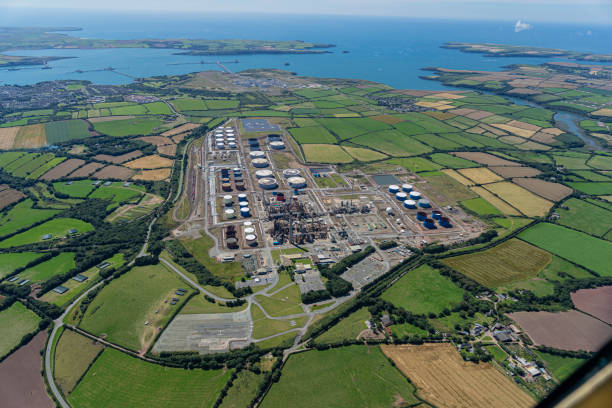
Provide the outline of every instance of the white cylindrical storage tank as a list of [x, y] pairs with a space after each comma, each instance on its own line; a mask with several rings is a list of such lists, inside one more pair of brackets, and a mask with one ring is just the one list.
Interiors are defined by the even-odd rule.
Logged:
[[263, 158], [255, 158], [257, 159], [253, 159], [252, 162], [253, 167], [259, 168], [263, 168], [268, 166], [269, 164], [267, 160]]
[[217, 146], [217, 149], [221, 150], [225, 149], [225, 147], [223, 143], [217, 143], [216, 148]]
[[415, 191], [411, 191], [413, 192], [410, 192], [410, 199], [414, 200], [418, 200], [421, 199], [422, 196], [420, 192]]
[[413, 188], [414, 187], [410, 184], [402, 184], [402, 191], [407, 192], [411, 192]]
[[242, 217], [250, 217], [250, 211], [249, 207], [241, 207], [240, 209], [240, 213]]
[[265, 158], [265, 153], [262, 151], [260, 151], [256, 150], [258, 151], [253, 151], [249, 153], [249, 155], [251, 159], [260, 158]]
[[394, 214], [393, 213], [393, 211], [392, 207], [387, 207], [386, 209], [386, 213], [390, 215]]
[[399, 186], [395, 185], [389, 185], [388, 190], [390, 193], [395, 194], [398, 192], [399, 192]]
[[256, 235], [255, 228], [251, 227], [245, 227], [244, 230], [244, 234], [247, 235]]
[[300, 176], [300, 171], [297, 169], [287, 169], [283, 171], [283, 176], [286, 178], [296, 177]]
[[223, 203], [226, 205], [231, 205], [233, 203], [233, 199], [231, 195], [225, 195], [223, 198]]
[[228, 142], [234, 142], [236, 141], [235, 137], [228, 136], [226, 139]]
[[281, 141], [273, 141], [275, 142], [270, 142], [270, 147], [273, 149], [277, 150], [281, 150], [285, 148], [285, 144]]
[[228, 145], [229, 148], [231, 149], [235, 149], [237, 148], [237, 144], [233, 142], [229, 142]]
[[231, 219], [235, 218], [235, 210], [230, 208], [229, 208], [225, 210], [224, 214], [226, 219]]
[[256, 235], [252, 234], [248, 234], [250, 235], [246, 235], [245, 238], [247, 245], [252, 246], [258, 245], [257, 244], [257, 239]]
[[405, 200], [403, 204], [405, 208], [411, 209], [415, 209], [417, 204], [416, 201], [408, 199], [409, 200]]
[[249, 205], [248, 201], [241, 201], [240, 200], [239, 205], [241, 208], [246, 207], [250, 206]]
[[306, 187], [306, 182], [305, 178], [301, 177], [291, 177], [286, 180], [291, 188], [301, 188]]
[[273, 178], [260, 178], [258, 182], [259, 187], [266, 190], [273, 189], [277, 188], [278, 186], [275, 179]]
[[243, 224], [245, 228], [248, 227], [250, 227], [254, 224], [250, 221], [245, 221], [247, 222], [243, 222], [245, 223]]
[[243, 193], [242, 193], [238, 195], [238, 201], [241, 202], [248, 202], [247, 194]]
[[431, 205], [429, 201], [430, 200], [425, 199], [421, 199], [419, 200], [418, 201], [418, 206], [424, 208], [429, 208]]
[[404, 201], [408, 198], [408, 194], [404, 192], [397, 192], [395, 196], [398, 201]]
[[273, 177], [273, 172], [270, 170], [258, 170], [255, 172], [256, 178], [260, 179], [265, 178], [269, 178]]

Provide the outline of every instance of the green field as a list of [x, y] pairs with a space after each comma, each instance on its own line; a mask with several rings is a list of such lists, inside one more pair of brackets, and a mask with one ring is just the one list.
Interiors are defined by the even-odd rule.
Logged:
[[370, 319], [371, 316], [367, 308], [364, 307], [352, 313], [344, 318], [338, 323], [323, 333], [314, 340], [318, 343], [339, 343], [346, 339], [350, 340], [354, 340], [362, 331], [367, 329], [365, 321]]
[[330, 144], [306, 144], [301, 146], [307, 161], [314, 163], [349, 163], [355, 160], [339, 146]]
[[484, 347], [491, 355], [495, 360], [501, 364], [502, 363], [508, 358], [508, 356], [499, 346], [495, 345], [486, 345], [488, 346], [484, 346]]
[[448, 154], [444, 153], [435, 153], [430, 156], [432, 161], [439, 164], [444, 167], [455, 169], [474, 167], [478, 167], [479, 164], [466, 159], [465, 159]]
[[594, 195], [608, 195], [612, 194], [612, 182], [568, 182], [567, 184], [571, 187], [587, 194]]
[[606, 155], [593, 155], [592, 158], [587, 161], [587, 164], [592, 167], [599, 170], [612, 170], [612, 156]]
[[551, 255], [545, 251], [517, 239], [511, 239], [488, 250], [444, 259], [444, 263], [479, 283], [485, 286], [493, 288], [498, 286], [520, 281], [536, 276], [551, 260]]
[[220, 278], [231, 281], [237, 280], [244, 276], [244, 272], [242, 266], [239, 262], [233, 262], [219, 263], [214, 259], [209, 256], [208, 250], [213, 247], [214, 243], [211, 237], [202, 231], [201, 237], [196, 239], [181, 239], [180, 242], [194, 257], [197, 261], [203, 265], [212, 273]]
[[241, 370], [238, 374], [227, 394], [223, 399], [220, 408], [243, 408], [247, 407], [256, 395], [258, 390], [259, 385], [263, 380], [264, 374], [256, 374], [248, 370]]
[[398, 369], [392, 366], [382, 352], [379, 347], [351, 346], [322, 351], [309, 351], [291, 355], [283, 368], [280, 381], [274, 384], [260, 405], [264, 408], [288, 407], [298, 408], [327, 407], [341, 408], [368, 407], [392, 407], [399, 398], [408, 406], [414, 405], [419, 402], [414, 395], [415, 389], [401, 373]]
[[28, 309], [20, 302], [16, 302], [7, 309], [0, 311], [0, 358], [3, 357], [19, 344], [23, 336], [34, 331], [37, 327], [40, 319], [37, 315]]
[[416, 326], [412, 325], [408, 323], [404, 323], [400, 324], [393, 324], [390, 328], [393, 334], [399, 337], [400, 339], [406, 336], [411, 337], [417, 335], [422, 335], [424, 336], [428, 334], [428, 332]]
[[434, 163], [424, 158], [420, 157], [416, 157], [412, 158], [394, 158], [386, 161], [385, 163], [395, 164], [400, 166], [412, 172], [417, 173], [415, 172], [433, 171], [438, 170], [443, 167], [438, 164]]
[[105, 186], [103, 185], [96, 189], [88, 198], [98, 198], [107, 200], [111, 200], [115, 203], [131, 203], [136, 201], [142, 196], [142, 189], [138, 186], [132, 185], [128, 187], [123, 187], [121, 182], [116, 182], [109, 186]]
[[201, 99], [189, 98], [185, 98], [183, 99], [175, 99], [171, 101], [172, 105], [179, 111], [188, 111], [207, 110], [209, 109], [205, 102]]
[[444, 309], [449, 308], [456, 304], [461, 302], [463, 298], [463, 290], [458, 287], [451, 281], [442, 275], [436, 270], [427, 265], [424, 265], [416, 269], [409, 271], [388, 289], [384, 291], [381, 297], [399, 307], [417, 314], [438, 313]]
[[55, 218], [46, 222], [0, 242], [0, 248], [7, 248], [35, 243], [44, 241], [41, 238], [46, 234], [52, 234], [52, 238], [65, 237], [70, 229], [77, 229], [78, 233], [82, 233], [92, 231], [93, 227], [88, 223], [81, 220], [69, 218]]
[[55, 381], [65, 395], [68, 395], [74, 389], [78, 382], [85, 373], [94, 359], [104, 348], [101, 343], [96, 343], [90, 339], [79, 334], [71, 330], [64, 330], [55, 348], [54, 365], [54, 369], [53, 373]]
[[300, 305], [301, 301], [299, 289], [297, 285], [292, 285], [269, 297], [261, 295], [256, 296], [256, 299], [268, 314], [275, 317], [279, 317], [287, 315], [299, 314], [304, 312]]
[[21, 253], [8, 253], [0, 254], [0, 279], [14, 271], [15, 269], [20, 268], [26, 266], [30, 262], [38, 258], [43, 255], [41, 253], [27, 252], [23, 252]]
[[93, 184], [92, 180], [76, 180], [78, 181], [66, 182], [57, 182], [53, 183], [54, 190], [60, 193], [66, 194], [71, 197], [82, 198], [86, 197], [95, 187]]
[[581, 265], [598, 273], [602, 276], [612, 276], [612, 270], [610, 269], [609, 256], [612, 252], [612, 243], [564, 227], [548, 223], [540, 223], [520, 233], [519, 238], [570, 261]]
[[126, 119], [120, 120], [97, 122], [93, 124], [95, 130], [103, 134], [111, 136], [122, 137], [140, 135], [146, 135], [163, 130], [164, 129], [160, 129], [163, 123], [160, 119], [156, 118], [142, 117], [140, 118]]
[[241, 311], [247, 308], [247, 304], [239, 307], [230, 307], [226, 306], [222, 303], [217, 302], [213, 303], [208, 301], [202, 295], [198, 295], [191, 298], [185, 306], [181, 309], [180, 314], [201, 314], [224, 313], [231, 313]]
[[156, 102], [146, 103], [142, 105], [150, 114], [169, 115], [173, 114], [172, 113], [172, 112], [166, 103], [159, 101], [161, 102]]
[[329, 143], [333, 144], [337, 141], [335, 137], [331, 134], [323, 127], [315, 126], [300, 128], [292, 128], [288, 129], [291, 134], [299, 144], [319, 144], [323, 143], [324, 144]]
[[[612, 211], [607, 210], [596, 205], [575, 198], [571, 198], [564, 202], [562, 207], [557, 208], [556, 212], [560, 215], [558, 223], [601, 238], [612, 228]], [[564, 209], [563, 207], [568, 207], [568, 210]]]
[[15, 232], [34, 224], [45, 220], [59, 213], [59, 210], [43, 209], [38, 209], [32, 208], [34, 203], [31, 199], [27, 199], [18, 203], [0, 217], [0, 236], [4, 236]]
[[[266, 318], [264, 314], [258, 306], [252, 304], [251, 309], [251, 313], [253, 324], [253, 329], [252, 336], [256, 339], [260, 339], [278, 334], [288, 330], [300, 328], [304, 326], [307, 320], [306, 316], [303, 317], [285, 320], [270, 319]], [[298, 334], [294, 332], [293, 335]]]
[[407, 156], [423, 154], [432, 151], [430, 147], [395, 130], [385, 130], [366, 134], [352, 139], [351, 142], [373, 148], [391, 156]]
[[388, 156], [373, 150], [362, 148], [354, 147], [343, 145], [343, 149], [357, 161], [366, 162], [379, 160], [387, 158]]
[[82, 408], [102, 408], [106, 407], [125, 408], [212, 407], [220, 392], [231, 376], [232, 370], [187, 370], [148, 363], [108, 347], [95, 362], [67, 399], [72, 406]]
[[58, 255], [27, 270], [19, 274], [20, 278], [28, 279], [32, 282], [43, 282], [54, 276], [66, 273], [75, 267], [75, 261], [74, 263], [75, 254], [70, 252], [63, 252]]
[[492, 205], [487, 201], [480, 197], [479, 197], [468, 200], [462, 201], [460, 204], [467, 209], [470, 210], [479, 215], [501, 215], [502, 213], [497, 208]]
[[37, 179], [44, 174], [49, 170], [55, 167], [66, 159], [66, 157], [55, 157], [46, 163], [30, 173], [30, 174], [25, 178], [34, 180]]
[[63, 121], [58, 121], [50, 122], [45, 125], [46, 129], [46, 140], [48, 145], [51, 145], [76, 139], [83, 139], [91, 136], [88, 130], [88, 123], [83, 120], [67, 120]]
[[34, 171], [44, 165], [52, 159], [54, 158], [54, 155], [50, 153], [45, 153], [47, 154], [42, 154], [24, 164], [11, 173], [14, 177], [24, 178], [29, 175]]
[[338, 118], [328, 118], [324, 119], [317, 119], [318, 122], [340, 138], [342, 140], [344, 140], [376, 130], [381, 130], [390, 128], [389, 126], [382, 123], [383, 122], [373, 123], [377, 121], [365, 118], [346, 118], [342, 119]]
[[559, 382], [564, 381], [586, 361], [585, 359], [566, 357], [551, 354], [536, 350], [534, 350], [535, 354], [545, 363], [546, 367]]
[[[80, 325], [83, 330], [99, 335], [106, 334], [108, 340], [134, 350], [140, 350], [150, 344], [157, 332], [157, 328], [165, 326], [174, 312], [185, 300], [187, 295], [178, 297], [180, 302], [174, 306], [163, 301], [175, 297], [174, 291], [179, 288], [190, 289], [186, 284], [162, 265], [158, 264], [142, 267], [135, 267], [130, 271], [119, 278], [112, 281], [99, 293], [89, 306]], [[149, 321], [149, 325], [145, 325], [145, 321]], [[156, 315], [155, 310], [159, 311]]]

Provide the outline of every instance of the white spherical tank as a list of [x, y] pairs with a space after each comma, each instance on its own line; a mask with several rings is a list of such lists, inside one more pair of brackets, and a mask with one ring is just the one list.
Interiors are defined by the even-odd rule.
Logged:
[[283, 171], [283, 177], [287, 178], [296, 177], [300, 176], [300, 171], [297, 169], [287, 169]]
[[262, 178], [258, 180], [258, 184], [260, 188], [268, 190], [274, 189], [278, 187], [278, 186], [275, 179], [273, 178]]
[[261, 168], [268, 167], [269, 164], [267, 160], [263, 158], [255, 158], [257, 159], [253, 159], [252, 162], [253, 167], [257, 168]]
[[265, 153], [262, 151], [261, 151], [255, 150], [257, 151], [252, 151], [249, 153], [249, 157], [252, 159], [261, 158], [265, 158]]
[[301, 177], [291, 177], [286, 180], [291, 188], [302, 188], [306, 187], [306, 182], [305, 178]]
[[398, 201], [404, 201], [408, 198], [408, 194], [404, 192], [397, 192], [395, 196]]
[[273, 177], [273, 172], [270, 170], [258, 170], [255, 172], [256, 178], [260, 179], [263, 178], [269, 178]]
[[281, 141], [273, 141], [275, 142], [270, 142], [270, 147], [273, 149], [277, 150], [281, 150], [285, 148], [285, 144]]
[[235, 218], [235, 210], [230, 208], [228, 209], [226, 209], [224, 213], [226, 218], [228, 219], [232, 219]]

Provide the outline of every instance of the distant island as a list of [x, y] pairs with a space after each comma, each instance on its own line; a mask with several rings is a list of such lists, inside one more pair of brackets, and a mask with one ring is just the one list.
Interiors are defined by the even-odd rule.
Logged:
[[575, 60], [601, 62], [612, 62], [612, 54], [598, 54], [572, 51], [557, 49], [537, 47], [484, 43], [471, 43], [449, 42], [441, 46], [441, 48], [452, 49], [457, 49], [463, 52], [470, 53], [481, 53], [491, 57], [562, 57]]
[[80, 31], [79, 27], [0, 27], [0, 68], [13, 66], [46, 64], [50, 60], [60, 59], [63, 57], [34, 57], [12, 56], [1, 54], [2, 51], [57, 49], [93, 49], [116, 48], [156, 48], [181, 50], [177, 55], [231, 55], [254, 54], [315, 54], [330, 53], [327, 49], [336, 45], [311, 43], [298, 40], [292, 41], [273, 41], [234, 39], [220, 40], [190, 39], [150, 39], [116, 40], [81, 38], [62, 33]]

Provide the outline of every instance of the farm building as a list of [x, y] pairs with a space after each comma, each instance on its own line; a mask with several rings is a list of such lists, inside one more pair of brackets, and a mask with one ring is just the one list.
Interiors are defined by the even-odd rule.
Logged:
[[88, 277], [80, 274], [78, 274], [72, 278], [74, 280], [80, 283], [85, 281], [89, 278]]
[[78, 233], [78, 230], [75, 228], [70, 229], [68, 230], [68, 234], [71, 235]]
[[51, 290], [59, 294], [63, 294], [68, 291], [68, 288], [65, 287], [60, 285]]
[[52, 238], [52, 234], [46, 234], [42, 236], [42, 240], [48, 240]]

